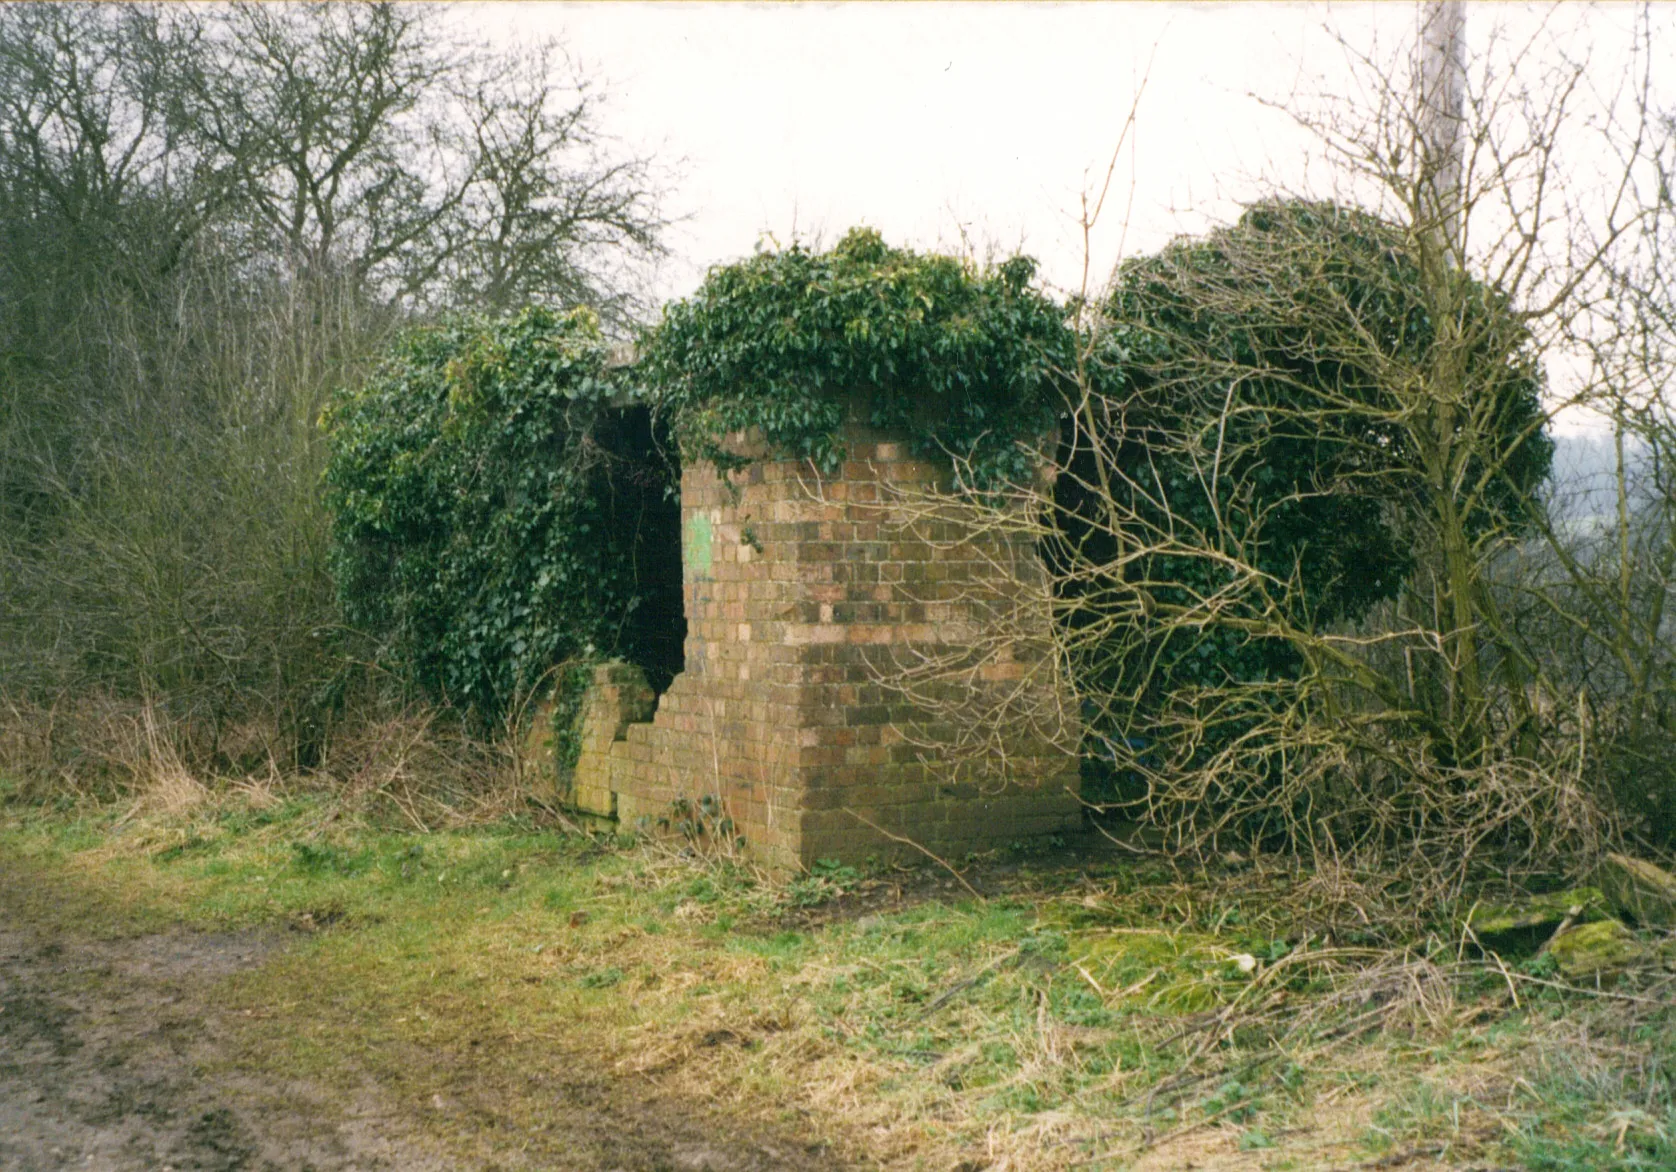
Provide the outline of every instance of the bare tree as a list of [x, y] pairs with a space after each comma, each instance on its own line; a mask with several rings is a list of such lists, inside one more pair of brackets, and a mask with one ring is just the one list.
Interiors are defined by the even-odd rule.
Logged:
[[[13, 5], [0, 12], [0, 196], [5, 202], [9, 265], [50, 250], [58, 254], [52, 263], [120, 277], [131, 286], [163, 277], [180, 262], [184, 248], [226, 198], [229, 164], [196, 134], [170, 72], [197, 66], [204, 51], [194, 13], [135, 6], [105, 9], [71, 5]], [[11, 282], [13, 295], [28, 288], [19, 278]]]
[[[1040, 541], [1054, 582], [1042, 595], [1058, 642], [1051, 668], [1077, 688], [1089, 762], [1106, 776], [1114, 802], [1193, 850], [1254, 843], [1390, 865], [1434, 891], [1451, 890], [1473, 871], [1583, 865], [1619, 831], [1619, 814], [1602, 774], [1600, 735], [1670, 711], [1664, 610], [1669, 580], [1662, 514], [1632, 508], [1623, 487], [1610, 541], [1584, 559], [1549, 514], [1550, 425], [1557, 413], [1593, 406], [1628, 421], [1632, 384], [1646, 402], [1666, 370], [1666, 343], [1650, 341], [1645, 272], [1627, 275], [1660, 206], [1658, 153], [1667, 139], [1650, 110], [1650, 34], [1641, 28], [1620, 90], [1598, 89], [1587, 64], [1541, 38], [1519, 45], [1494, 35], [1462, 72], [1458, 108], [1439, 69], [1417, 99], [1404, 63], [1345, 46], [1362, 98], [1299, 97], [1286, 106], [1333, 164], [1334, 194], [1281, 192], [1250, 206], [1239, 223], [1120, 265], [1110, 289], [1088, 293], [1085, 341], [1070, 387], [1056, 486], [1018, 484], [989, 522]], [[1567, 625], [1624, 684], [1602, 692], [1556, 655], [1555, 624]]]
[[309, 275], [346, 267], [359, 283], [381, 278], [404, 288], [423, 278], [424, 260], [409, 257], [458, 201], [461, 181], [438, 150], [441, 127], [433, 93], [450, 68], [422, 11], [388, 4], [316, 5], [239, 4], [210, 33], [215, 52], [191, 78], [197, 115], [209, 139], [239, 163], [241, 201], [254, 237], [247, 246], [264, 257], [279, 256], [292, 271]]
[[628, 261], [656, 257], [661, 227], [654, 176], [647, 159], [610, 154], [596, 127], [597, 98], [553, 42], [514, 52], [492, 50], [445, 36], [434, 9], [383, 3], [235, 6], [213, 33], [214, 54], [193, 84], [199, 117], [216, 146], [240, 162], [241, 188], [254, 250], [305, 274], [348, 272], [355, 284], [421, 304], [471, 304], [501, 310], [530, 297], [611, 308], [621, 295]]
[[0, 682], [10, 689], [94, 688], [158, 698], [196, 732], [188, 753], [218, 752], [226, 729], [246, 718], [267, 722], [278, 758], [309, 758], [351, 672], [329, 576], [318, 412], [330, 388], [360, 376], [395, 328], [436, 311], [506, 309], [525, 299], [594, 304], [621, 320], [635, 310], [633, 276], [659, 247], [658, 172], [598, 135], [598, 98], [550, 46], [508, 53], [450, 36], [440, 11], [422, 6], [351, 4], [229, 6], [22, 4], [0, 7]]
[[[455, 216], [459, 243], [442, 266], [452, 298], [499, 309], [531, 300], [592, 304], [610, 320], [638, 310], [627, 262], [662, 256], [659, 234], [665, 223], [658, 209], [656, 176], [650, 160], [638, 156], [613, 157], [595, 125], [599, 97], [558, 45], [549, 42], [469, 80], [462, 98], [468, 115], [474, 171]], [[552, 80], [560, 72], [569, 79], [559, 88]]]

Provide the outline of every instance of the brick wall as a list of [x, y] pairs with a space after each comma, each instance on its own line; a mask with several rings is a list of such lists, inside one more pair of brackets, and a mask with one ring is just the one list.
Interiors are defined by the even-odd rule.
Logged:
[[1070, 830], [1080, 825], [1074, 723], [1066, 714], [1044, 638], [1043, 572], [1032, 545], [984, 522], [981, 512], [945, 499], [928, 505], [925, 490], [948, 487], [948, 466], [911, 458], [901, 441], [853, 422], [845, 430], [848, 460], [837, 476], [819, 477], [806, 462], [760, 458], [724, 480], [708, 463], [687, 467], [681, 476], [686, 665], [646, 721], [647, 691], [622, 664], [602, 669], [588, 702], [574, 801], [585, 811], [615, 816], [625, 828], [664, 830], [701, 808], [770, 864], [800, 868], [818, 859], [915, 856], [908, 838], [946, 857]]

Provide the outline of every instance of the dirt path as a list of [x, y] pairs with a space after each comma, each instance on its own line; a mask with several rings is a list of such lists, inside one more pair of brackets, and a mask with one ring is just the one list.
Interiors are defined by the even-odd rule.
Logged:
[[[33, 921], [18, 884], [39, 883], [39, 875], [8, 874], [0, 859], [0, 1170], [19, 1172], [78, 1169], [96, 1172], [280, 1172], [400, 1169], [404, 1172], [491, 1168], [701, 1172], [838, 1168], [830, 1157], [802, 1142], [758, 1134], [730, 1135], [702, 1105], [670, 1103], [643, 1089], [580, 1071], [550, 1089], [553, 1107], [537, 1135], [494, 1137], [492, 1161], [445, 1153], [373, 1085], [352, 1098], [256, 1071], [206, 1081], [204, 1068], [227, 1069], [237, 1025], [217, 1009], [216, 985], [238, 971], [262, 965], [294, 942], [286, 933], [202, 934], [179, 931], [98, 941]], [[491, 1104], [472, 1105], [496, 1127]]]
[[0, 925], [0, 1168], [22, 1172], [63, 1169], [231, 1172], [236, 1169], [442, 1169], [454, 1166], [405, 1133], [399, 1121], [361, 1104], [334, 1104], [303, 1086], [220, 1079], [211, 1086], [198, 1073], [225, 1043], [228, 1025], [203, 1003], [215, 982], [242, 968], [258, 965], [280, 944], [275, 936], [172, 933], [105, 942], [48, 935], [11, 921]]

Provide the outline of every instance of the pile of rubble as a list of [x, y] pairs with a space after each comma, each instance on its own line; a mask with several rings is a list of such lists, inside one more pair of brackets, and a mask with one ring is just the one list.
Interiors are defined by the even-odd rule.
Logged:
[[1607, 855], [1592, 877], [1592, 884], [1505, 905], [1476, 905], [1466, 918], [1467, 933], [1486, 950], [1505, 953], [1533, 952], [1551, 957], [1557, 972], [1571, 980], [1602, 981], [1624, 970], [1660, 963], [1676, 969], [1676, 875], [1642, 859], [1615, 853]]

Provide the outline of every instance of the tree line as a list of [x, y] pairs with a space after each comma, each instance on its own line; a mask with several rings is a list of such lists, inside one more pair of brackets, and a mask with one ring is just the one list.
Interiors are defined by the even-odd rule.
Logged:
[[22, 4], [0, 8], [0, 678], [13, 693], [92, 688], [156, 698], [212, 752], [239, 723], [274, 726], [262, 749], [288, 764], [308, 762], [364, 651], [338, 619], [320, 488], [325, 452], [317, 421], [331, 390], [360, 379], [397, 331], [416, 322], [533, 304], [588, 305], [617, 332], [645, 308], [642, 278], [661, 253], [663, 172], [601, 135], [598, 92], [555, 42], [508, 51], [462, 37], [442, 9], [381, 3], [250, 5]]

